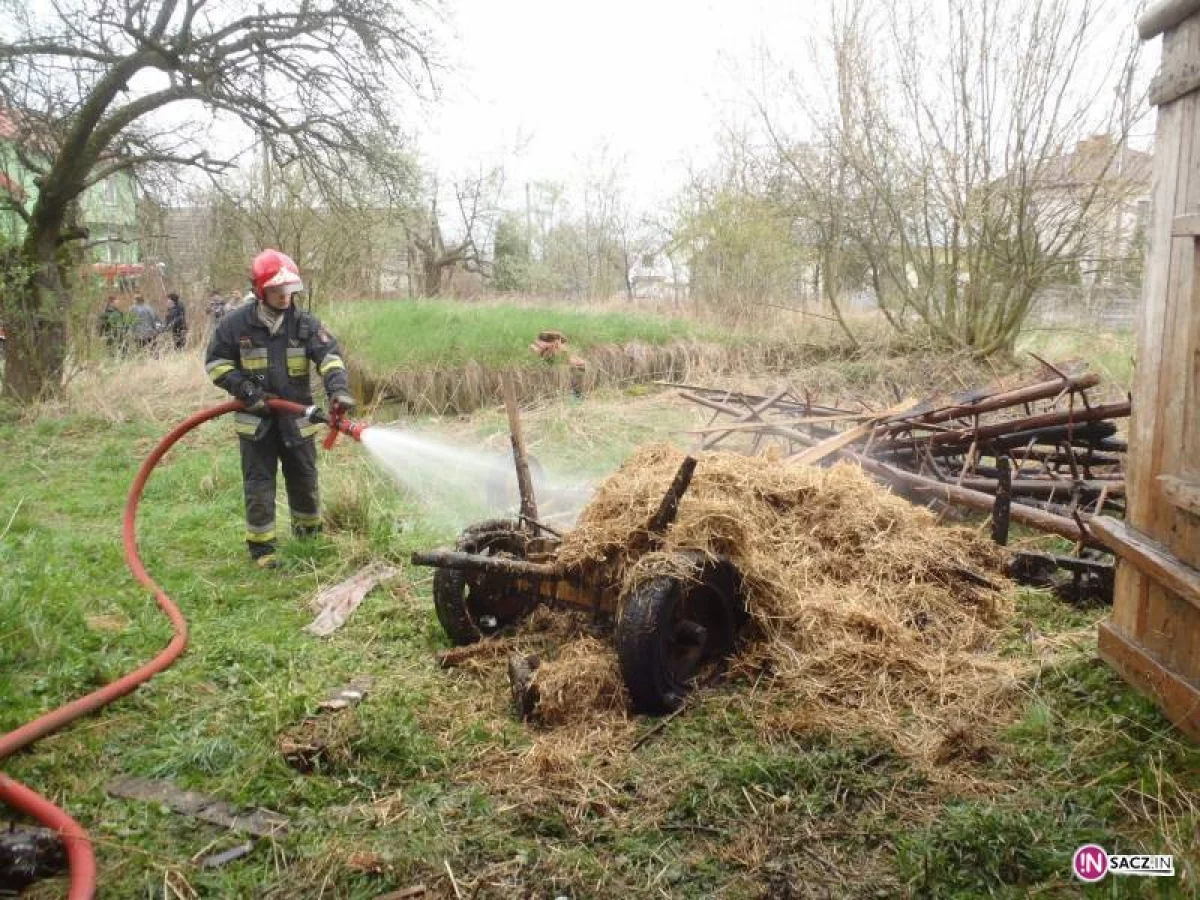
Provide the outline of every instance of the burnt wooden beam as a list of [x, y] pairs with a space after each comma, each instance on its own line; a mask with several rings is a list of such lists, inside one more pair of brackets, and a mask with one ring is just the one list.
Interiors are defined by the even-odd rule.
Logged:
[[510, 431], [510, 437], [520, 497], [520, 515], [525, 522], [536, 522], [539, 516], [530, 473], [517, 404], [515, 389], [511, 378], [506, 372], [502, 385], [505, 405]]
[[[1046, 478], [1028, 478], [1012, 479], [1010, 473], [1008, 489], [1011, 495], [1018, 496], [1049, 497], [1053, 495], [1065, 496], [1078, 489], [1082, 496], [1097, 496], [1104, 489], [1111, 496], [1123, 496], [1125, 491], [1125, 483], [1123, 479], [1104, 480], [1083, 480], [1075, 481], [1065, 478], [1054, 479]], [[970, 489], [994, 493], [999, 489], [1004, 478], [1005, 466], [995, 470], [1000, 473], [996, 478], [967, 477], [961, 481], [961, 485]]]
[[979, 396], [977, 400], [939, 408], [917, 416], [909, 415], [887, 422], [883, 427], [890, 433], [902, 431], [917, 425], [938, 423], [979, 414], [1044, 399], [1053, 398], [1063, 393], [1084, 390], [1099, 383], [1099, 376], [1092, 372], [1071, 378], [1046, 381], [999, 393]]
[[[993, 541], [997, 544], [1003, 546], [1007, 545], [1009, 532], [1013, 482], [1011, 476], [1011, 465], [1008, 457], [1001, 457], [999, 461], [1000, 477], [996, 480], [995, 495], [995, 500], [992, 511], [992, 522], [991, 533]], [[964, 480], [962, 483], [969, 488], [973, 487]], [[974, 482], [979, 479], [969, 479]]]
[[0, 895], [10, 891], [19, 892], [34, 882], [61, 874], [67, 870], [67, 859], [64, 845], [58, 833], [51, 829], [18, 825], [11, 825], [0, 831]]
[[[1088, 409], [1054, 412], [1019, 418], [973, 428], [963, 428], [920, 436], [920, 440], [935, 446], [954, 444], [967, 447], [974, 441], [984, 444], [995, 439], [1017, 440], [1020, 435], [1025, 442], [1036, 435], [1042, 443], [1052, 434], [1070, 441], [1076, 432], [1096, 431], [1096, 423], [1107, 425], [1105, 437], [1115, 433], [1117, 427], [1108, 420], [1130, 416], [1131, 404], [1127, 401], [1117, 403], [1100, 405]], [[912, 438], [894, 439], [879, 444], [881, 450], [911, 442]]]
[[[852, 453], [847, 456], [857, 461], [863, 469], [889, 482], [919, 493], [923, 496], [930, 496], [953, 504], [988, 512], [992, 510], [995, 500], [992, 495], [942, 482], [901, 469], [876, 460], [865, 458]], [[1014, 503], [1011, 508], [1010, 519], [1048, 533], [1056, 534], [1074, 542], [1084, 541], [1090, 545], [1095, 544], [1073, 519], [1044, 511], [1028, 505]]]
[[[733, 400], [744, 403], [749, 406], [767, 399], [764, 395], [757, 395], [718, 388], [704, 387], [664, 381], [655, 381], [657, 385], [679, 389], [680, 395], [688, 399], [694, 399], [686, 395], [701, 395], [708, 394], [720, 396], [727, 402]], [[781, 410], [802, 412], [806, 415], [835, 417], [855, 414], [854, 411], [815, 404], [810, 404], [794, 401], [780, 400], [774, 405]]]
[[[789, 388], [784, 388], [773, 395], [755, 404], [747, 411], [741, 414], [733, 424], [740, 424], [757, 421], [761, 421], [761, 415], [769, 409], [789, 392]], [[729, 436], [731, 432], [727, 431], [706, 437], [702, 444], [701, 449], [706, 450], [714, 447]]]
[[661, 536], [677, 516], [680, 501], [690, 485], [697, 463], [697, 458], [688, 455], [678, 469], [667, 491], [660, 502], [659, 506], [647, 525], [646, 530], [650, 535]]
[[457, 551], [433, 550], [414, 552], [410, 558], [411, 565], [464, 570], [518, 577], [522, 576], [554, 578], [561, 577], [562, 573], [558, 566], [542, 563], [537, 563], [497, 556], [484, 556]]

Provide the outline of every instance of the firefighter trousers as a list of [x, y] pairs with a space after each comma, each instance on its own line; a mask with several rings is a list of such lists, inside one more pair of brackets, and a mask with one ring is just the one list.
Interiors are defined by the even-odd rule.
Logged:
[[315, 441], [310, 437], [290, 447], [286, 445], [278, 427], [273, 427], [258, 440], [239, 437], [246, 516], [246, 537], [251, 557], [258, 558], [274, 552], [276, 544], [275, 515], [277, 469], [282, 468], [294, 534], [300, 538], [320, 532], [321, 520], [319, 509], [318, 486]]

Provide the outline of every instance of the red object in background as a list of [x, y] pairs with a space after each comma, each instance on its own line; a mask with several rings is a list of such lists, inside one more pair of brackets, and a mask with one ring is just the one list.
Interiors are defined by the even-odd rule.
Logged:
[[114, 281], [119, 278], [140, 277], [145, 273], [145, 265], [141, 263], [94, 263], [90, 267], [94, 274], [110, 282]]

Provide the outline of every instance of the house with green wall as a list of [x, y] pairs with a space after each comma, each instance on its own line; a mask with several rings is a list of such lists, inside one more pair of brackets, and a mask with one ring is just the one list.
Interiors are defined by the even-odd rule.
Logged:
[[[135, 181], [128, 172], [119, 172], [87, 189], [81, 197], [79, 205], [79, 223], [89, 229], [88, 252], [93, 263], [137, 263], [141, 258], [138, 236], [138, 195]], [[0, 200], [18, 202], [27, 211], [32, 209], [37, 197], [37, 186], [34, 175], [21, 161], [16, 149], [17, 126], [10, 113], [0, 108]], [[0, 242], [17, 243], [23, 238], [25, 227], [21, 217], [14, 211], [0, 206]]]

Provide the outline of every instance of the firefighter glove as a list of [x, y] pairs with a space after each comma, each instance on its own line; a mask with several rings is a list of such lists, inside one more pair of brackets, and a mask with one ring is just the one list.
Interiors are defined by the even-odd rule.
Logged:
[[338, 392], [332, 396], [331, 401], [332, 408], [335, 413], [339, 415], [345, 415], [351, 412], [357, 405], [355, 400], [350, 394], [343, 392]]
[[248, 381], [240, 392], [240, 398], [245, 406], [246, 411], [258, 415], [266, 415], [269, 410], [264, 392], [254, 383]]

